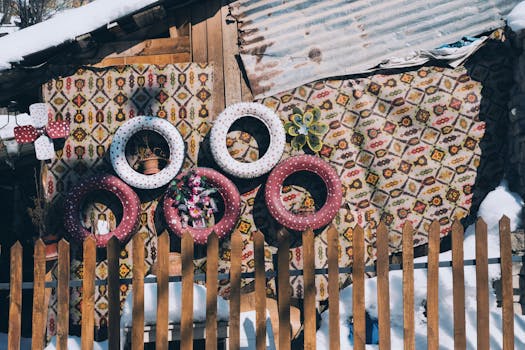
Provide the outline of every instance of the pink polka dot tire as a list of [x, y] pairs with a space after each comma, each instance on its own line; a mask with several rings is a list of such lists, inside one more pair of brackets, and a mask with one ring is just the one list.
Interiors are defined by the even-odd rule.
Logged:
[[[131, 186], [141, 189], [155, 189], [163, 186], [169, 183], [179, 172], [182, 166], [185, 154], [185, 147], [182, 137], [174, 125], [162, 118], [147, 116], [138, 116], [129, 120], [117, 129], [112, 141], [110, 149], [110, 154], [111, 162], [115, 171], [120, 178]], [[141, 173], [133, 169], [128, 162], [125, 152], [128, 141], [137, 133], [144, 130], [149, 130], [157, 133], [165, 139], [169, 148], [169, 159], [166, 166], [157, 173], [150, 175]]]
[[[328, 225], [335, 217], [341, 205], [342, 199], [342, 186], [339, 176], [332, 166], [318, 157], [309, 155], [301, 155], [288, 158], [277, 165], [270, 174], [267, 180], [265, 188], [265, 201], [269, 212], [280, 224], [289, 229], [299, 231], [303, 231], [308, 228], [317, 229]], [[318, 176], [324, 183], [326, 187], [327, 198], [323, 206], [317, 211], [313, 213], [301, 214], [295, 214], [287, 210], [281, 199], [281, 191], [285, 180], [292, 175], [301, 171], [306, 171]]]
[[[246, 178], [244, 179], [256, 178], [269, 172], [280, 160], [284, 151], [286, 136], [281, 120], [272, 110], [261, 104], [257, 103], [239, 103], [228, 106], [217, 118], [212, 128], [210, 138], [210, 143], [212, 155], [219, 167], [226, 172], [238, 178]], [[232, 157], [228, 151], [226, 143], [227, 135], [234, 122], [245, 117], [251, 117], [261, 121], [268, 131], [270, 137], [270, 141], [268, 149], [264, 155], [259, 159], [253, 162], [246, 163], [238, 161]]]
[[[165, 220], [169, 228], [175, 235], [182, 237], [185, 232], [190, 232], [196, 244], [206, 244], [208, 236], [214, 231], [220, 239], [224, 237], [233, 229], [240, 215], [240, 195], [235, 185], [225, 176], [213, 169], [200, 167], [193, 169], [181, 174], [173, 181], [164, 198], [163, 208]], [[224, 212], [222, 218], [214, 224], [214, 214], [218, 211], [213, 196], [214, 192], [221, 196], [224, 207]]]
[[101, 248], [105, 247], [110, 239], [114, 236], [118, 238], [121, 243], [126, 242], [134, 232], [139, 222], [140, 204], [139, 196], [125, 183], [117, 177], [109, 174], [102, 174], [93, 176], [78, 183], [71, 189], [65, 200], [64, 207], [64, 225], [70, 236], [79, 241], [81, 241], [93, 234], [84, 227], [81, 221], [81, 216], [82, 206], [87, 196], [91, 193], [98, 190], [105, 190], [115, 195], [121, 203], [123, 210], [122, 220], [114, 230], [104, 234], [98, 234], [94, 235], [96, 241], [97, 247]]

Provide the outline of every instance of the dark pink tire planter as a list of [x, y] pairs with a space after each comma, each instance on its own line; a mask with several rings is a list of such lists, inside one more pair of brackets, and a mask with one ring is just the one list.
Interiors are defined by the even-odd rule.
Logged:
[[134, 232], [139, 222], [140, 206], [140, 200], [136, 193], [124, 182], [117, 177], [109, 174], [99, 174], [84, 180], [73, 187], [66, 198], [64, 205], [65, 217], [64, 224], [66, 229], [73, 238], [81, 241], [93, 234], [81, 224], [81, 211], [83, 201], [88, 194], [97, 190], [105, 190], [115, 195], [121, 203], [123, 210], [122, 220], [118, 226], [114, 230], [102, 235], [96, 234], [94, 236], [97, 247], [101, 248], [106, 247], [109, 240], [114, 236], [118, 238], [121, 243], [126, 242]]
[[[336, 171], [329, 164], [318, 157], [309, 155], [302, 155], [288, 158], [277, 165], [270, 174], [267, 180], [265, 190], [265, 202], [270, 213], [280, 224], [289, 229], [299, 231], [303, 231], [308, 228], [317, 229], [327, 225], [334, 219], [341, 205], [342, 199], [342, 187], [340, 179]], [[321, 209], [317, 212], [304, 215], [297, 215], [292, 213], [286, 209], [281, 200], [281, 191], [283, 183], [288, 176], [300, 171], [308, 171], [313, 173], [320, 177], [324, 182], [327, 190], [327, 198], [325, 203]]]
[[[174, 205], [175, 200], [168, 195], [165, 195], [164, 200], [163, 209], [166, 222], [170, 230], [177, 236], [182, 237], [185, 232], [189, 232], [192, 236], [195, 243], [203, 245], [207, 243], [207, 237], [214, 231], [220, 239], [225, 237], [234, 227], [240, 215], [240, 195], [237, 188], [230, 180], [220, 173], [212, 169], [202, 167], [194, 169], [195, 174], [206, 178], [209, 184], [214, 187], [221, 196], [224, 203], [224, 214], [220, 221], [211, 227], [203, 228], [196, 228], [188, 226], [183, 227], [177, 208]], [[181, 178], [185, 174], [180, 174], [176, 178]]]

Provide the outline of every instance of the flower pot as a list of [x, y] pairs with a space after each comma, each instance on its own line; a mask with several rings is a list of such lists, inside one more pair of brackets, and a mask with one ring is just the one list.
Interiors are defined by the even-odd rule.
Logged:
[[148, 175], [152, 175], [157, 173], [160, 172], [159, 165], [159, 161], [163, 158], [156, 156], [153, 156], [145, 158], [141, 161], [141, 166], [143, 170], [143, 174]]

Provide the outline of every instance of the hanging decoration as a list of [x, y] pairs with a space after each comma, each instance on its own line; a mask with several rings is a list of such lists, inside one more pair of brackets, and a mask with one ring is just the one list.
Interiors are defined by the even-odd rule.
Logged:
[[288, 135], [292, 136], [291, 143], [292, 150], [301, 150], [306, 144], [310, 150], [317, 153], [323, 148], [323, 136], [328, 132], [329, 128], [327, 124], [320, 121], [321, 115], [320, 109], [316, 107], [303, 113], [301, 109], [297, 107], [293, 107], [293, 113], [290, 117], [291, 121], [287, 122], [284, 127]]
[[18, 126], [14, 128], [14, 134], [16, 142], [20, 144], [34, 142], [36, 158], [40, 160], [49, 160], [55, 158], [55, 151], [52, 139], [68, 138], [70, 129], [68, 121], [48, 121], [48, 105], [45, 103], [37, 103], [29, 106], [30, 114], [33, 125]]

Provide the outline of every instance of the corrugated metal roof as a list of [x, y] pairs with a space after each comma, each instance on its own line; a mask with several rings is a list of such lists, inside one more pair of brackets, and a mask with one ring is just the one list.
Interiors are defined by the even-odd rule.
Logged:
[[359, 0], [240, 0], [230, 5], [232, 14], [239, 22], [240, 54], [255, 97], [268, 96], [322, 78], [366, 72], [390, 57], [404, 57], [417, 50], [428, 50], [460, 40], [464, 36], [473, 36], [504, 26], [503, 15], [507, 14], [519, 1], [513, 0]]

